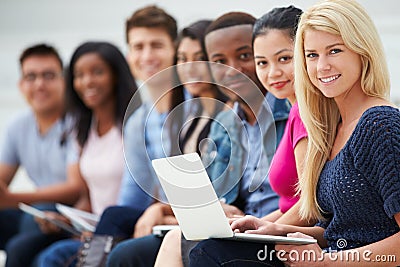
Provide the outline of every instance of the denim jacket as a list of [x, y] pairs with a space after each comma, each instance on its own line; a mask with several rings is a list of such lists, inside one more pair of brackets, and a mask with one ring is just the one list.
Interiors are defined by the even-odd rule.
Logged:
[[[219, 198], [222, 198], [229, 204], [233, 203], [238, 197], [240, 188], [239, 182], [242, 177], [246, 165], [245, 148], [241, 141], [242, 135], [245, 130], [242, 120], [244, 119], [243, 112], [236, 102], [233, 109], [221, 112], [211, 126], [209, 137], [214, 143], [209, 145], [206, 152], [203, 156], [203, 161], [217, 194]], [[268, 161], [271, 162], [273, 155], [280, 140], [283, 134], [290, 109], [290, 104], [285, 100], [278, 100], [273, 95], [268, 93], [261, 109], [268, 110], [263, 114], [267, 116], [259, 115], [258, 119], [263, 136], [264, 152], [266, 153]]]

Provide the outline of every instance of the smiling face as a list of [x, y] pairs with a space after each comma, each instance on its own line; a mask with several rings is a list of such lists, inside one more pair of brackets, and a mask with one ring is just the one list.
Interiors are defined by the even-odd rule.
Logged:
[[27, 57], [23, 62], [21, 66], [22, 76], [19, 83], [19, 87], [26, 100], [32, 108], [35, 113], [46, 115], [57, 112], [64, 107], [64, 101], [65, 83], [62, 74], [62, 68], [57, 58], [51, 55], [35, 55]]
[[287, 31], [283, 30], [271, 29], [266, 34], [260, 35], [254, 40], [254, 53], [257, 75], [264, 87], [276, 97], [282, 99], [288, 98], [291, 102], [295, 100], [294, 79], [293, 50], [294, 44]]
[[[233, 100], [238, 100], [237, 93], [244, 99], [248, 101], [254, 101], [254, 99], [260, 95], [260, 88], [262, 88], [256, 75], [255, 67], [252, 48], [252, 25], [238, 25], [219, 29], [214, 31], [213, 31], [206, 35], [205, 41], [207, 53], [211, 62], [220, 63], [230, 66], [231, 68], [222, 66], [218, 67], [218, 63], [212, 66], [212, 73], [216, 83], [223, 86], [224, 92]], [[248, 79], [248, 78], [258, 85], [260, 86], [257, 89]], [[227, 91], [225, 88], [231, 89]]]
[[328, 98], [334, 98], [344, 96], [352, 90], [361, 90], [361, 78], [362, 64], [360, 55], [352, 51], [345, 46], [343, 41], [340, 36], [321, 31], [311, 30], [307, 30], [304, 35], [304, 46], [308, 75], [312, 83]]
[[173, 65], [175, 50], [173, 41], [166, 31], [162, 28], [135, 27], [129, 30], [128, 35], [129, 54], [127, 59], [134, 77], [142, 81], [145, 81], [153, 75]]
[[[203, 51], [199, 40], [192, 39], [188, 37], [184, 37], [181, 41], [177, 50], [177, 70], [180, 81], [183, 83], [185, 87], [192, 96], [200, 96], [205, 95], [211, 89], [210, 83], [198, 82], [199, 81], [211, 81], [210, 75], [210, 71], [206, 63], [200, 61], [204, 61], [206, 57]], [[184, 63], [190, 63], [188, 64], [182, 64]]]
[[114, 93], [114, 80], [113, 73], [110, 66], [96, 53], [88, 53], [83, 55], [77, 60], [73, 69], [74, 80], [73, 81], [74, 89], [87, 107], [93, 110], [101, 108], [108, 104], [110, 101], [114, 101], [115, 96]]

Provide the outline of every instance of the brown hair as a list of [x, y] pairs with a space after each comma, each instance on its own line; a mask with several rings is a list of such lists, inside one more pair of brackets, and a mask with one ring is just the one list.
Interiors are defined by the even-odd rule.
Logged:
[[177, 24], [175, 19], [170, 15], [160, 8], [155, 5], [151, 5], [140, 9], [134, 12], [130, 18], [126, 22], [126, 41], [129, 42], [128, 37], [128, 32], [133, 28], [137, 27], [156, 28], [160, 28], [166, 31], [166, 33], [170, 36], [172, 41], [176, 40], [177, 34]]

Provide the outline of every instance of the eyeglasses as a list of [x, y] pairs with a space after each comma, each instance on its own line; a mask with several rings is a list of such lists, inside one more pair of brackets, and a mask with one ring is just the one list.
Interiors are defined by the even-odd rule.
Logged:
[[34, 82], [36, 79], [41, 78], [45, 81], [48, 82], [53, 81], [57, 78], [61, 76], [61, 73], [59, 73], [52, 71], [43, 71], [45, 72], [35, 73], [33, 72], [24, 74], [23, 76], [23, 80], [27, 82]]

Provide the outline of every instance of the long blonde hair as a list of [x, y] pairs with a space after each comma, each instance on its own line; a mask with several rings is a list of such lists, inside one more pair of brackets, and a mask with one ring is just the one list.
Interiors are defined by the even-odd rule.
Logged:
[[318, 3], [303, 13], [300, 20], [296, 36], [294, 57], [295, 65], [295, 82], [296, 94], [299, 105], [301, 117], [307, 129], [309, 140], [304, 170], [299, 180], [299, 189], [301, 193], [300, 204], [300, 215], [305, 219], [321, 219], [323, 212], [318, 204], [316, 190], [320, 174], [331, 153], [332, 147], [336, 136], [337, 126], [341, 118], [338, 108], [333, 98], [327, 98], [312, 84], [307, 72], [304, 48], [304, 35], [307, 30], [317, 30], [341, 36], [346, 47], [360, 55], [362, 63], [361, 86], [364, 93], [369, 96], [373, 96], [388, 99], [390, 87], [389, 75], [382, 44], [374, 24], [362, 6], [353, 0], [326, 0]]

